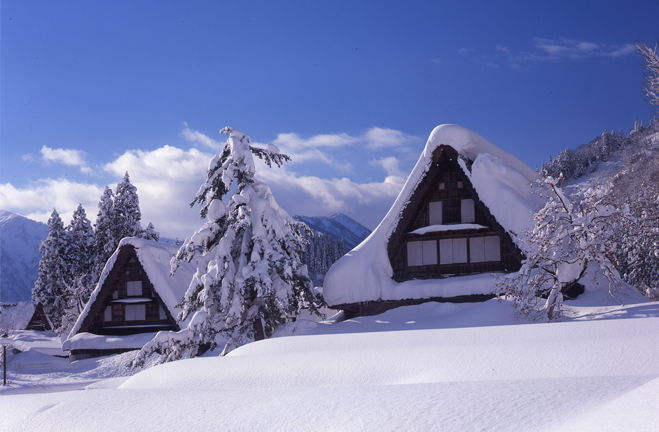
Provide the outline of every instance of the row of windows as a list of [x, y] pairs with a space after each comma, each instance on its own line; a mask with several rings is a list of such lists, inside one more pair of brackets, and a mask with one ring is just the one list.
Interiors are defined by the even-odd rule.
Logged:
[[[435, 240], [407, 241], [407, 258], [408, 266], [419, 266], [443, 264], [473, 263], [486, 262], [497, 262], [501, 260], [500, 239], [498, 236], [489, 236], [485, 237], [478, 237], [447, 239]], [[467, 246], [467, 239], [469, 242], [469, 249]]]
[[[474, 201], [471, 199], [458, 200], [432, 201], [428, 203], [429, 219], [429, 225], [441, 225], [445, 223], [471, 223], [475, 222], [475, 208]], [[459, 211], [459, 215], [456, 213]]]
[[149, 303], [147, 304], [125, 304], [115, 304], [107, 306], [104, 312], [104, 322], [142, 321], [153, 321], [166, 320], [167, 317], [163, 307], [155, 303]]

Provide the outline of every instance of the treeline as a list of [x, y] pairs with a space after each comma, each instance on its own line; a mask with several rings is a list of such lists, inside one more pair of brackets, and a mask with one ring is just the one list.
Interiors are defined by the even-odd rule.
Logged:
[[325, 275], [333, 263], [346, 254], [346, 248], [343, 240], [334, 236], [316, 231], [314, 231], [313, 237], [307, 238], [309, 242], [302, 260], [307, 266], [309, 276], [315, 286], [323, 286], [323, 280]]
[[550, 156], [549, 162], [544, 162], [540, 169], [540, 174], [546, 177], [550, 176], [558, 179], [562, 173], [564, 180], [577, 179], [585, 174], [596, 172], [601, 163], [609, 161], [613, 155], [623, 155], [627, 149], [637, 146], [638, 141], [659, 131], [659, 126], [656, 118], [650, 122], [648, 126], [644, 126], [642, 121], [636, 120], [632, 131], [626, 137], [623, 130], [609, 132], [605, 130], [600, 137], [573, 150], [569, 148], [559, 154], [554, 158]]
[[105, 264], [117, 247], [123, 237], [138, 237], [158, 241], [159, 235], [150, 222], [145, 230], [141, 225], [141, 214], [137, 189], [130, 182], [127, 172], [122, 181], [117, 186], [114, 192], [107, 186], [100, 200], [98, 214], [94, 225], [90, 222], [82, 205], [78, 206], [69, 225], [65, 227], [59, 213], [54, 209], [48, 222], [49, 234], [40, 247], [41, 256], [38, 277], [32, 292], [32, 300], [42, 302], [45, 311], [60, 334], [67, 332], [72, 326], [87, 302]]

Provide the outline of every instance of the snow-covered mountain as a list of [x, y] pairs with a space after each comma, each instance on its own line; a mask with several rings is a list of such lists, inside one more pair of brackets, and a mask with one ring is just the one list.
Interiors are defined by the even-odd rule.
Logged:
[[38, 266], [41, 256], [39, 249], [40, 243], [48, 236], [48, 228], [46, 224], [23, 217], [4, 210], [0, 210], [0, 301], [5, 302], [31, 301], [32, 288], [38, 276]]
[[300, 215], [294, 216], [294, 219], [305, 223], [314, 230], [343, 239], [347, 250], [351, 250], [367, 237], [371, 231], [353, 219], [341, 213], [337, 213], [329, 217], [323, 217], [319, 216], [315, 217], [301, 216]]

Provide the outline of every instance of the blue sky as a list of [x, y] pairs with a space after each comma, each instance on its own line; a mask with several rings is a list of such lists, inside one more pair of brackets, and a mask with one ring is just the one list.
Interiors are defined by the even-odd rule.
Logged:
[[186, 208], [203, 179], [206, 165], [222, 139], [216, 131], [227, 125], [240, 129], [258, 143], [274, 142], [295, 158], [284, 170], [261, 170], [281, 205], [292, 214], [329, 215], [340, 210], [373, 229], [390, 206], [421, 151], [432, 128], [442, 123], [456, 123], [471, 129], [535, 167], [564, 148], [584, 144], [606, 129], [630, 129], [635, 118], [650, 120], [654, 112], [642, 97], [642, 64], [630, 45], [640, 40], [653, 44], [658, 37], [656, 22], [659, 4], [648, 2], [347, 2], [202, 2], [130, 1], [98, 2], [7, 1], [1, 6], [1, 99], [0, 208], [45, 221], [54, 206], [67, 219], [80, 202], [94, 220], [102, 188], [116, 185], [127, 169], [140, 194], [144, 223], [152, 220], [163, 235], [186, 237], [200, 224], [196, 209]]

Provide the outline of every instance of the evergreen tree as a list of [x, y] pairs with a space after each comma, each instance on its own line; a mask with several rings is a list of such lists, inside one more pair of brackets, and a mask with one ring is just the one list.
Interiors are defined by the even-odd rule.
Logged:
[[[214, 349], [216, 335], [220, 334], [228, 338], [223, 354], [250, 341], [269, 337], [279, 325], [296, 317], [303, 306], [316, 313], [319, 300], [312, 291], [306, 267], [299, 259], [306, 245], [303, 235], [307, 225], [295, 221], [277, 204], [268, 186], [255, 178], [254, 154], [270, 166], [279, 165], [291, 159], [269, 143], [265, 149], [249, 146], [250, 138], [237, 130], [227, 127], [220, 132], [230, 136], [222, 149], [210, 162], [206, 181], [200, 188], [192, 204], [201, 204], [200, 216], [208, 220], [181, 247], [172, 261], [173, 272], [180, 262], [196, 259], [197, 271], [182, 301], [183, 312], [178, 317], [179, 323], [193, 315], [186, 330], [166, 336], [160, 335], [143, 347], [132, 364], [139, 365], [154, 352], [162, 353], [159, 362], [195, 356], [203, 343]], [[235, 183], [236, 187], [226, 205], [221, 201]]]
[[160, 237], [160, 233], [156, 231], [154, 226], [150, 221], [146, 229], [139, 233], [138, 237], [149, 240], [158, 241]]
[[45, 312], [49, 317], [55, 328], [61, 328], [62, 320], [66, 313], [66, 289], [67, 269], [65, 258], [68, 245], [68, 237], [61, 219], [55, 208], [48, 222], [49, 233], [46, 239], [42, 241], [40, 247], [41, 259], [39, 263], [39, 274], [32, 293], [32, 299], [43, 304]]
[[140, 222], [141, 218], [141, 214], [139, 206], [139, 200], [136, 187], [131, 184], [128, 172], [126, 172], [122, 181], [117, 186], [114, 199], [113, 223], [112, 227], [113, 233], [113, 237], [117, 240], [117, 244], [122, 238], [129, 237], [137, 237], [142, 231]]
[[114, 203], [113, 199], [114, 195], [110, 188], [107, 185], [98, 205], [99, 209], [95, 224], [94, 252], [95, 258], [94, 269], [93, 273], [96, 278], [95, 283], [101, 275], [101, 273], [107, 261], [118, 246], [119, 240], [114, 237], [113, 222], [115, 220], [114, 213]]
[[73, 215], [70, 226], [67, 227], [69, 242], [69, 246], [66, 261], [68, 268], [68, 273], [67, 284], [69, 293], [67, 294], [69, 306], [76, 318], [84, 307], [90, 296], [97, 278], [95, 271], [95, 237], [91, 222], [87, 219], [85, 210], [80, 204]]

